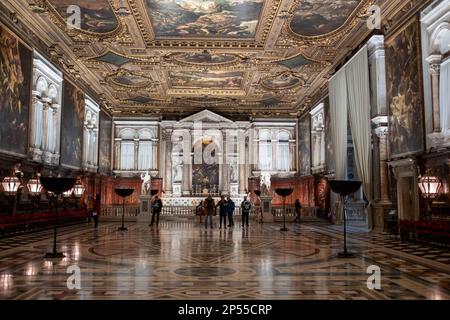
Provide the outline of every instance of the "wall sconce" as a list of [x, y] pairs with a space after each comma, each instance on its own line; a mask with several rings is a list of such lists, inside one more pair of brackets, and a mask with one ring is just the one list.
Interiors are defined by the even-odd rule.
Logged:
[[39, 208], [41, 193], [42, 189], [42, 185], [39, 179], [40, 175], [41, 174], [37, 174], [35, 178], [30, 179], [27, 184], [28, 191], [31, 198], [31, 202], [33, 210], [34, 212], [35, 208], [35, 202], [37, 205], [37, 209]]
[[432, 210], [431, 208], [433, 200], [439, 196], [442, 185], [441, 181], [438, 177], [429, 175], [424, 176], [420, 177], [418, 182], [422, 197], [424, 198], [426, 206], [426, 213], [422, 218], [426, 219], [431, 220], [432, 214]]
[[73, 193], [76, 199], [76, 207], [78, 210], [78, 202], [79, 200], [83, 195], [86, 189], [83, 184], [80, 178], [79, 177], [76, 183], [73, 188]]
[[5, 195], [9, 200], [11, 208], [11, 211], [13, 215], [16, 213], [16, 198], [19, 188], [21, 184], [20, 180], [14, 175], [10, 175], [12, 176], [8, 176], [3, 179], [1, 184]]
[[63, 206], [64, 210], [67, 210], [67, 203], [69, 199], [70, 198], [71, 198], [74, 192], [73, 189], [74, 191], [73, 187], [72, 189], [66, 191], [61, 194], [61, 196], [63, 200]]

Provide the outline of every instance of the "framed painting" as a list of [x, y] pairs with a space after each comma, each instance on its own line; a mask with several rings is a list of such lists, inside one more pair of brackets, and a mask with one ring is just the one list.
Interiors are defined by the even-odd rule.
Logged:
[[299, 170], [301, 176], [306, 176], [311, 174], [311, 147], [310, 124], [310, 118], [308, 114], [299, 119], [299, 133], [298, 131], [299, 139]]
[[325, 133], [326, 155], [325, 153], [326, 159], [326, 170], [329, 172], [334, 172], [335, 170], [335, 160], [333, 142], [332, 136], [330, 106], [329, 98], [327, 97], [324, 101], [325, 124]]
[[3, 152], [24, 157], [27, 153], [28, 143], [29, 117], [31, 98], [32, 66], [32, 50], [23, 43], [11, 32], [7, 28], [0, 24], [0, 148]]
[[109, 174], [111, 170], [111, 145], [112, 141], [111, 137], [112, 133], [112, 120], [104, 111], [100, 111], [100, 118], [99, 149], [99, 172], [102, 174]]
[[386, 67], [387, 95], [389, 110], [389, 138], [390, 154], [391, 158], [397, 158], [424, 151], [424, 120], [422, 75], [421, 65], [420, 28], [418, 19], [414, 17], [388, 39], [385, 44], [386, 52]]
[[61, 126], [61, 164], [64, 166], [75, 169], [81, 168], [82, 160], [83, 134], [84, 111], [85, 107], [85, 97], [84, 93], [70, 82], [64, 79], [63, 100]]

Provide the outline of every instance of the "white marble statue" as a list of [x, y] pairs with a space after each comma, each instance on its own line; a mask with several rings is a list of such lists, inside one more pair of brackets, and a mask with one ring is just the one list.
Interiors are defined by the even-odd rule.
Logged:
[[174, 178], [173, 178], [175, 182], [179, 182], [182, 181], [182, 163], [181, 158], [178, 157], [174, 159], [173, 168], [173, 174]]
[[230, 167], [230, 171], [231, 181], [233, 182], [237, 182], [238, 178], [237, 174], [237, 170], [234, 163]]
[[142, 185], [141, 190], [141, 194], [144, 195], [150, 195], [151, 187], [151, 176], [149, 173], [149, 171], [145, 171], [147, 172], [141, 174]]
[[261, 173], [260, 184], [261, 194], [264, 195], [269, 195], [270, 190], [271, 186], [271, 177], [270, 173]]

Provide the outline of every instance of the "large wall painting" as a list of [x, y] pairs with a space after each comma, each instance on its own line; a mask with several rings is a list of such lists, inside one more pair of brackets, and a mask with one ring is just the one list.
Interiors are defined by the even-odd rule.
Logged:
[[419, 22], [414, 18], [386, 41], [387, 92], [390, 116], [389, 119], [389, 125], [390, 133], [389, 137], [391, 157], [396, 157], [403, 156], [418, 152], [423, 151], [424, 147], [424, 122], [423, 99], [423, 92], [421, 80], [421, 76], [420, 39]]
[[85, 100], [85, 96], [83, 92], [68, 81], [64, 81], [61, 129], [61, 164], [73, 168], [80, 168], [82, 160], [83, 130]]
[[184, 71], [174, 71], [168, 72], [172, 88], [203, 88], [226, 89], [240, 89], [243, 82], [243, 72], [239, 72], [215, 71], [211, 70], [209, 71], [194, 71], [190, 72]]
[[108, 0], [98, 0], [94, 1], [90, 0], [47, 0], [56, 11], [62, 20], [66, 22], [67, 20], [72, 21], [71, 17], [73, 16], [74, 12], [69, 6], [75, 5], [79, 7], [81, 15], [80, 24], [80, 30], [94, 33], [103, 34], [113, 32], [119, 27], [119, 23], [113, 10]]
[[146, 0], [147, 11], [155, 33], [157, 37], [187, 37], [206, 38], [210, 37], [246, 39], [255, 37], [257, 27], [264, 4], [264, 0], [211, 0], [207, 1], [201, 0]]
[[311, 149], [310, 126], [310, 119], [309, 114], [299, 119], [299, 156], [300, 176], [306, 176], [311, 174]]
[[15, 154], [23, 155], [27, 154], [28, 140], [29, 110], [31, 94], [32, 56], [32, 52], [4, 27], [0, 24], [0, 129], [0, 149]]
[[335, 159], [333, 143], [332, 135], [331, 120], [330, 107], [329, 98], [326, 98], [324, 101], [325, 124], [325, 128], [326, 160], [326, 168], [327, 172], [334, 172], [335, 170]]
[[[207, 164], [204, 159], [201, 164], [192, 164], [192, 184], [193, 188], [196, 193], [202, 193], [206, 190], [209, 192], [218, 192], [219, 180], [219, 163]], [[208, 147], [213, 142], [207, 141], [202, 143], [202, 153], [203, 155], [207, 146], [208, 148], [207, 152], [211, 152], [211, 156], [214, 158], [216, 156], [215, 152], [218, 151], [218, 146]]]
[[325, 35], [335, 31], [344, 25], [361, 2], [361, 0], [342, 0], [338, 1], [334, 0], [301, 0], [298, 7], [294, 12], [290, 24], [290, 29], [295, 33], [302, 36], [312, 37]]
[[105, 112], [101, 111], [100, 114], [100, 125], [99, 144], [100, 142], [99, 149], [99, 172], [105, 174], [109, 174], [111, 170], [111, 147], [112, 139], [111, 141], [112, 127], [112, 120]]

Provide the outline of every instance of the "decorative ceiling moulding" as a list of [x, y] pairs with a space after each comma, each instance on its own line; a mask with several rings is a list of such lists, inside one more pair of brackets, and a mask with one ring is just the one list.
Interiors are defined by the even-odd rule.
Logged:
[[[95, 41], [110, 39], [114, 39], [114, 41], [125, 42], [127, 37], [124, 33], [127, 31], [123, 17], [118, 16], [113, 6], [113, 1], [109, 0], [98, 0], [94, 1], [86, 0], [80, 0], [76, 1], [70, 0], [28, 0], [33, 3], [29, 6], [33, 9], [37, 7], [44, 9], [40, 13], [46, 13], [50, 20], [57, 26], [65, 32], [71, 37], [73, 41], [84, 43], [89, 43]], [[82, 14], [80, 28], [72, 27], [68, 26], [67, 20], [73, 14], [67, 10], [70, 5], [78, 5]]]
[[107, 50], [98, 55], [85, 58], [83, 60], [90, 63], [97, 64], [104, 64], [102, 63], [113, 65], [117, 67], [121, 67], [128, 64], [139, 65], [157, 65], [160, 61], [160, 57], [150, 57], [146, 56], [144, 57], [140, 57], [132, 55], [128, 55], [119, 53], [108, 48]]
[[[318, 30], [314, 36], [311, 30], [309, 35], [303, 35], [292, 29], [292, 24], [295, 22], [294, 19], [299, 19], [300, 21], [304, 21], [306, 17], [297, 17], [301, 13], [298, 11], [305, 10], [304, 13], [311, 13], [311, 8], [306, 7], [307, 4], [313, 8], [315, 4], [319, 10], [323, 10], [323, 14], [336, 14], [335, 9], [328, 7], [336, 2], [333, 0], [326, 0], [318, 2], [313, 0], [295, 0], [289, 11], [289, 15], [290, 17], [285, 25], [285, 29], [290, 36], [300, 44], [310, 44], [319, 45], [317, 44], [331, 45], [339, 41], [349, 33], [360, 21], [360, 19], [367, 16], [367, 12], [369, 7], [377, 2], [377, 0], [359, 0], [341, 1], [343, 7], [339, 8], [343, 11], [342, 14], [346, 14], [346, 11], [350, 11], [349, 17], [340, 17], [346, 19], [343, 23], [330, 28], [325, 33], [320, 34]], [[332, 16], [328, 21], [329, 25], [339, 17]], [[312, 22], [310, 25], [314, 25]]]
[[[251, 1], [255, 4], [262, 4], [261, 8], [257, 7], [248, 13], [260, 10], [258, 21], [254, 32], [247, 36], [237, 35], [239, 30], [230, 31], [224, 35], [224, 31], [214, 34], [211, 29], [214, 20], [210, 18], [216, 15], [224, 14], [223, 10], [219, 8], [216, 12], [205, 14], [202, 18], [206, 21], [199, 21], [204, 24], [202, 29], [201, 26], [192, 26], [197, 31], [190, 30], [191, 26], [186, 24], [176, 26], [174, 32], [164, 31], [165, 28], [158, 26], [158, 30], [153, 29], [156, 22], [152, 24], [152, 19], [156, 18], [150, 14], [155, 10], [150, 10], [149, 5], [161, 6], [160, 11], [163, 9], [164, 4], [158, 3], [160, 0], [128, 0], [133, 15], [147, 47], [176, 48], [219, 48], [250, 49], [263, 50], [264, 46], [269, 34], [282, 0], [265, 0]], [[249, 21], [238, 27], [251, 25], [253, 23]], [[230, 26], [239, 21], [229, 21]]]
[[152, 89], [153, 85], [153, 81], [150, 77], [136, 73], [123, 69], [118, 69], [117, 71], [105, 77], [105, 82], [112, 84], [121, 88], [132, 89], [132, 90], [137, 89], [144, 89], [142, 88]]
[[261, 86], [268, 90], [275, 91], [289, 89], [306, 85], [306, 75], [289, 71], [285, 71], [274, 76], [270, 76], [265, 78], [261, 80]]
[[227, 53], [219, 53], [202, 50], [204, 51], [192, 52], [185, 52], [171, 53], [164, 57], [163, 56], [164, 60], [172, 61], [180, 65], [189, 66], [215, 67], [224, 67], [233, 65], [238, 63], [242, 61], [242, 59], [239, 55], [235, 54]]

